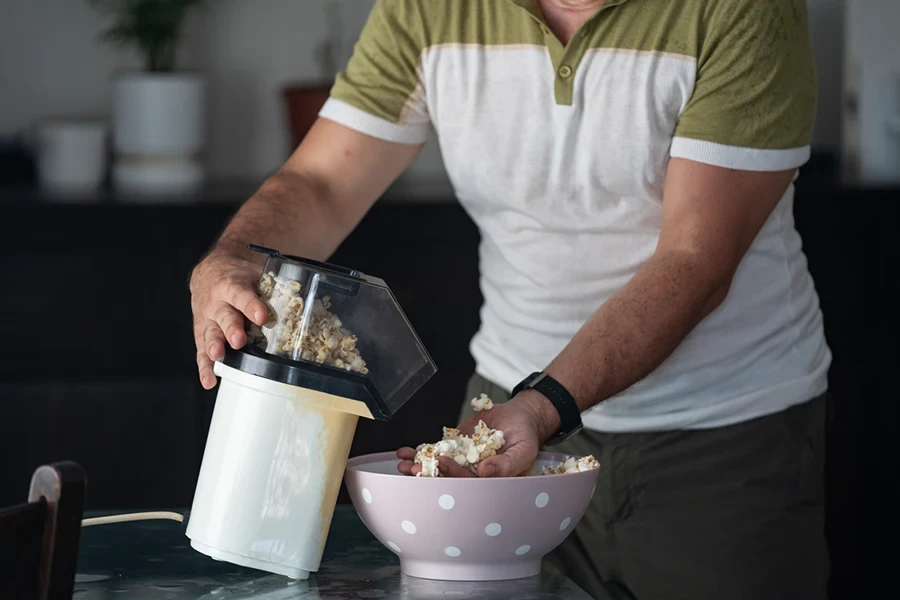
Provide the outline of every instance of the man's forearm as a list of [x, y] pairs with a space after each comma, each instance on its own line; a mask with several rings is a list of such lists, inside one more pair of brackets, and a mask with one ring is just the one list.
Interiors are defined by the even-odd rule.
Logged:
[[710, 274], [705, 265], [687, 253], [669, 252], [653, 258], [645, 264], [625, 287], [599, 308], [548, 368], [548, 372], [570, 390], [582, 411], [620, 392], [648, 375], [665, 360], [692, 329], [725, 299], [730, 281]]
[[263, 256], [249, 252], [246, 245], [251, 243], [275, 248], [284, 253], [298, 255], [318, 260], [325, 260], [330, 256], [356, 223], [345, 224], [333, 203], [329, 202], [327, 190], [308, 177], [283, 170], [270, 177], [250, 199], [240, 208], [213, 247], [212, 252], [221, 251], [259, 262], [264, 260]]

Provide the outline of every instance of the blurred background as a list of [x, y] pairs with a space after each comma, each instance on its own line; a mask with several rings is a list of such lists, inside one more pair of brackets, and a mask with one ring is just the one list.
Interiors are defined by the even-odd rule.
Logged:
[[[187, 284], [189, 272], [237, 208], [298, 144], [321, 106], [336, 71], [344, 66], [374, 0], [186, 0], [180, 10], [162, 16], [122, 12], [117, 0], [1, 0], [0, 5], [0, 323], [0, 507], [23, 500], [33, 468], [52, 460], [73, 459], [84, 465], [89, 477], [88, 509], [183, 507], [190, 505], [216, 392], [203, 392], [196, 379]], [[825, 314], [827, 336], [834, 352], [827, 474], [829, 530], [834, 565], [833, 598], [855, 598], [860, 581], [876, 581], [891, 573], [885, 557], [875, 551], [897, 513], [891, 483], [897, 483], [892, 438], [897, 420], [897, 388], [887, 383], [895, 363], [898, 295], [894, 284], [900, 169], [900, 5], [896, 0], [808, 0], [821, 96], [812, 158], [797, 184], [796, 217]], [[454, 421], [472, 368], [467, 342], [478, 326], [477, 230], [455, 201], [436, 144], [431, 143], [331, 260], [386, 279], [438, 365], [439, 372], [390, 424], [361, 423], [352, 451], [353, 455], [417, 443]]]

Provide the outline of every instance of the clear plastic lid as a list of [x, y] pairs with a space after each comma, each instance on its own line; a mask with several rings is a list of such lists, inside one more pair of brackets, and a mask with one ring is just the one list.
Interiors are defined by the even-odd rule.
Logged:
[[269, 321], [263, 328], [250, 324], [248, 328], [249, 346], [268, 355], [278, 364], [294, 367], [289, 377], [283, 369], [274, 379], [366, 403], [375, 418], [388, 419], [438, 370], [385, 282], [350, 269], [284, 254], [265, 248], [251, 245], [251, 249], [269, 255], [258, 285], [258, 293], [269, 308]]

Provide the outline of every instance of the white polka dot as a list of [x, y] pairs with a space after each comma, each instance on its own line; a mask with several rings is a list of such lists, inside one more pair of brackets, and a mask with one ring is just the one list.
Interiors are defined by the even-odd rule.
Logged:
[[444, 494], [439, 499], [439, 503], [440, 507], [446, 510], [452, 509], [455, 505], [455, 499], [450, 495]]
[[563, 531], [568, 528], [571, 523], [571, 519], [570, 517], [566, 517], [561, 523], [559, 527], [560, 531]]
[[498, 535], [501, 533], [502, 529], [501, 525], [497, 523], [490, 523], [485, 529], [485, 533], [489, 536], [493, 537]]
[[399, 546], [393, 542], [389, 541], [388, 540], [387, 544], [391, 549], [398, 553], [402, 552]]
[[456, 557], [460, 556], [461, 552], [459, 548], [452, 546], [448, 546], [450, 547], [446, 547], [444, 551], [446, 555], [452, 557]]
[[535, 500], [535, 504], [538, 508], [542, 508], [548, 505], [549, 499], [549, 495], [546, 493], [540, 493]]
[[530, 551], [531, 547], [528, 545], [523, 545], [518, 548], [515, 552], [517, 555], [521, 556], [526, 554]]
[[403, 521], [401, 524], [402, 529], [409, 534], [416, 534], [416, 526], [412, 522], [408, 521]]
[[362, 496], [365, 502], [369, 504], [373, 503], [372, 502], [372, 496], [369, 490], [363, 487], [362, 492]]

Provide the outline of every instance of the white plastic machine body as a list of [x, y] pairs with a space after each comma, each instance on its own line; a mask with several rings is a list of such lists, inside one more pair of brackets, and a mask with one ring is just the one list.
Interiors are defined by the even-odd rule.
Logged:
[[[253, 342], [240, 351], [230, 351], [214, 367], [220, 383], [186, 533], [193, 548], [211, 558], [303, 580], [319, 568], [359, 416], [386, 421], [437, 370], [383, 281], [351, 271], [254, 247], [271, 255], [264, 272], [295, 297], [263, 296], [272, 311], [270, 325], [262, 329], [265, 340], [247, 333]], [[337, 330], [344, 338], [350, 333], [339, 324], [352, 328], [353, 340], [344, 349], [355, 353], [356, 333], [368, 367], [353, 374], [346, 368], [297, 358], [311, 340], [325, 340]], [[334, 313], [314, 318], [310, 309], [318, 303], [317, 309], [333, 304]], [[307, 327], [320, 327], [324, 321], [339, 323], [327, 331]], [[308, 310], [291, 314], [288, 308], [302, 305]], [[285, 346], [283, 339], [294, 339], [297, 348]]]
[[310, 573], [318, 570], [359, 415], [322, 407], [305, 389], [271, 381], [216, 363], [215, 369], [221, 380], [187, 530], [193, 548], [215, 559], [299, 579], [307, 579]]

